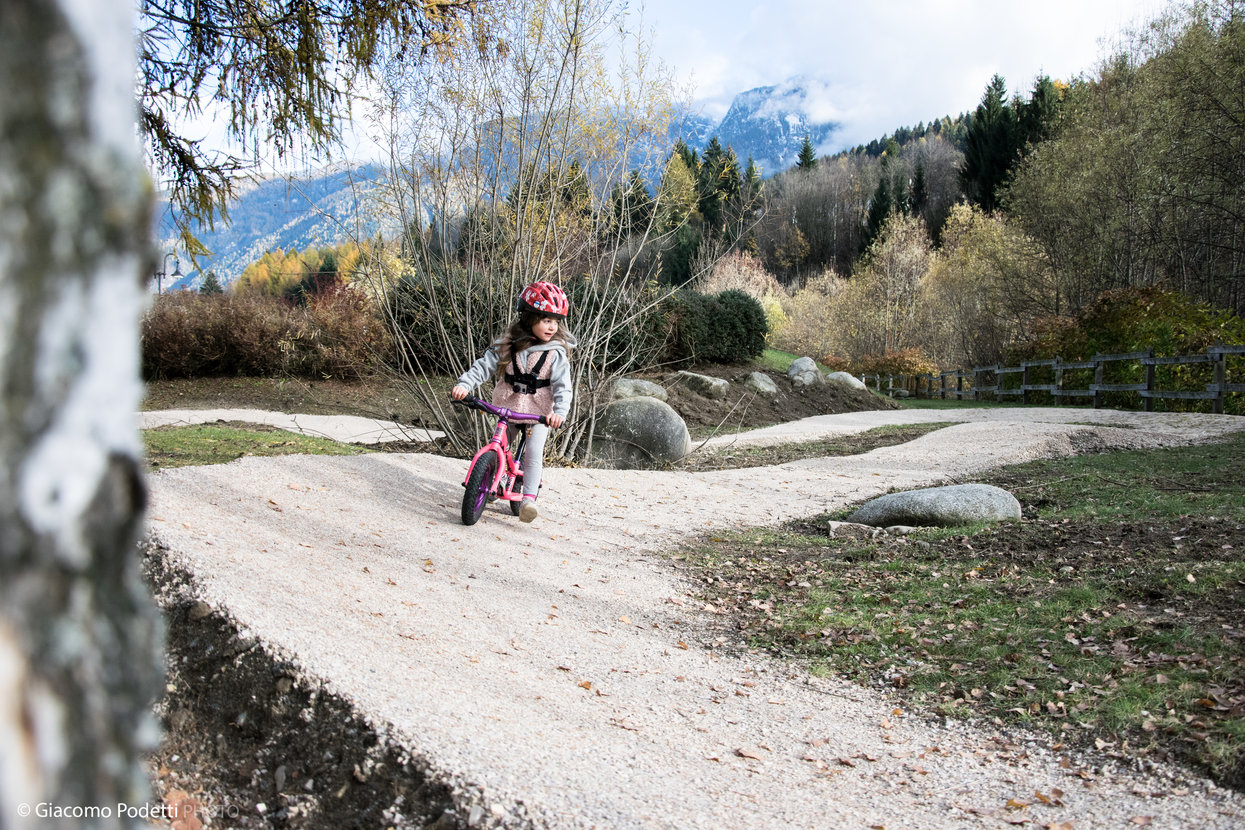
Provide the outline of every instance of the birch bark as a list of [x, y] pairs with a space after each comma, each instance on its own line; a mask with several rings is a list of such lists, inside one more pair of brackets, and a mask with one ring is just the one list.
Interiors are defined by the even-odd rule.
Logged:
[[[149, 786], [139, 758], [159, 737], [150, 707], [160, 681], [160, 630], [154, 606], [140, 580], [136, 546], [145, 498], [135, 414], [140, 398], [138, 327], [148, 263], [150, 188], [141, 164], [135, 130], [134, 8], [131, 0], [5, 0], [0, 5], [0, 342], [0, 828], [139, 826], [116, 805], [146, 803]], [[91, 813], [83, 818], [41, 816], [52, 808]]]

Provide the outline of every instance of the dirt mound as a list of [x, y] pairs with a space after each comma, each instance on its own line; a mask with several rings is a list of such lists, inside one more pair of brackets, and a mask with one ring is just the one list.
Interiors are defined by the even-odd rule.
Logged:
[[166, 694], [156, 707], [166, 735], [159, 751], [151, 760], [155, 791], [168, 813], [223, 820], [224, 826], [307, 828], [337, 827], [448, 828], [466, 827], [466, 817], [457, 815], [448, 788], [432, 780], [422, 766], [364, 720], [348, 703], [307, 677], [292, 663], [276, 656], [219, 611], [193, 599], [191, 576], [166, 562], [167, 550], [154, 543], [145, 546], [145, 576], [164, 608], [168, 628]]

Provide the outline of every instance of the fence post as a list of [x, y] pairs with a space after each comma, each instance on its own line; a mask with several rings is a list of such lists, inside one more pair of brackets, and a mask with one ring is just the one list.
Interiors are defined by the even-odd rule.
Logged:
[[[1094, 371], [1094, 385], [1099, 385], [1103, 383], [1105, 371], [1105, 362], [1101, 360], [1099, 355], [1095, 355], [1093, 359], [1095, 364]], [[1102, 392], [1098, 389], [1094, 389], [1093, 394], [1093, 409], [1099, 409], [1102, 407]]]
[[1214, 414], [1223, 414], [1224, 410], [1225, 390], [1227, 378], [1226, 369], [1226, 352], [1221, 351], [1215, 355], [1214, 368], [1214, 382], [1216, 390], [1216, 395], [1212, 403], [1212, 410]]
[[940, 396], [945, 401], [947, 392], [947, 377], [944, 371], [940, 376]]
[[1062, 357], [1056, 357], [1054, 365], [1054, 388], [1053, 401], [1056, 406], [1062, 406], [1063, 374], [1062, 361]]
[[956, 373], [957, 380], [956, 399], [958, 401], [963, 401], [963, 387], [964, 373], [962, 369], [958, 369]]
[[[1147, 393], [1152, 393], [1154, 391], [1156, 376], [1156, 365], [1152, 363], [1145, 365], [1145, 380]], [[1144, 410], [1147, 412], [1153, 412], [1155, 398], [1149, 394], [1145, 398]], [[1147, 356], [1152, 358], [1154, 354], [1153, 348], [1147, 351]]]

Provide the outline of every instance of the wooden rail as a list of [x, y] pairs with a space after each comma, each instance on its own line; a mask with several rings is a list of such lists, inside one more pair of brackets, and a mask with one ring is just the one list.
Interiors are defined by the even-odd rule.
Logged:
[[[998, 365], [920, 374], [868, 374], [860, 377], [867, 385], [872, 379], [874, 391], [893, 396], [932, 397], [981, 400], [989, 394], [997, 400], [1017, 397], [1028, 404], [1035, 393], [1046, 393], [1059, 406], [1067, 399], [1079, 398], [1090, 399], [1095, 409], [1104, 406], [1104, 396], [1111, 393], [1133, 393], [1140, 397], [1146, 411], [1154, 411], [1154, 400], [1209, 400], [1214, 413], [1223, 414], [1226, 395], [1245, 393], [1245, 383], [1228, 383], [1228, 358], [1245, 357], [1245, 345], [1216, 345], [1204, 353], [1169, 357], [1156, 357], [1152, 350], [1119, 354], [1097, 354], [1091, 360], [1065, 361], [1060, 358], [1026, 361], [1015, 367]], [[1159, 389], [1156, 379], [1158, 366], [1211, 364], [1213, 379], [1202, 389]], [[1134, 362], [1144, 369], [1144, 382], [1121, 383], [1107, 381], [1109, 366]], [[1067, 373], [1092, 371], [1092, 381], [1072, 388], [1065, 382]], [[1039, 382], [1037, 375], [1041, 370], [1047, 382]]]

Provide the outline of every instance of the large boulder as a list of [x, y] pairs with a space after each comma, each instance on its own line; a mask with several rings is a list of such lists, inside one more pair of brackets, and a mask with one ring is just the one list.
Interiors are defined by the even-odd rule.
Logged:
[[898, 525], [933, 526], [951, 527], [983, 522], [994, 522], [1021, 518], [1021, 505], [1012, 494], [1000, 488], [982, 484], [966, 484], [915, 490], [890, 494], [873, 499], [846, 519], [851, 522], [883, 528]]
[[725, 397], [729, 389], [729, 382], [725, 379], [713, 377], [687, 371], [679, 371], [674, 376], [675, 382], [682, 384], [695, 393], [712, 400], [719, 400]]
[[664, 402], [669, 398], [666, 389], [657, 383], [641, 379], [621, 378], [614, 382], [612, 389], [612, 398], [616, 400], [644, 396], [656, 398]]
[[830, 383], [838, 384], [862, 391], [867, 390], [867, 386], [863, 381], [847, 372], [840, 371], [830, 373], [825, 376], [825, 380]]
[[659, 466], [676, 461], [691, 451], [691, 441], [686, 424], [676, 411], [666, 403], [653, 397], [635, 397], [613, 401], [604, 408], [596, 426], [592, 449], [593, 461], [599, 465], [616, 469], [641, 469]]
[[824, 379], [814, 360], [809, 357], [800, 357], [791, 363], [787, 371], [787, 376], [796, 387], [809, 386], [823, 383]]
[[763, 372], [757, 371], [753, 371], [743, 380], [743, 385], [757, 393], [769, 397], [775, 397], [779, 394], [779, 390], [777, 386], [769, 375]]

